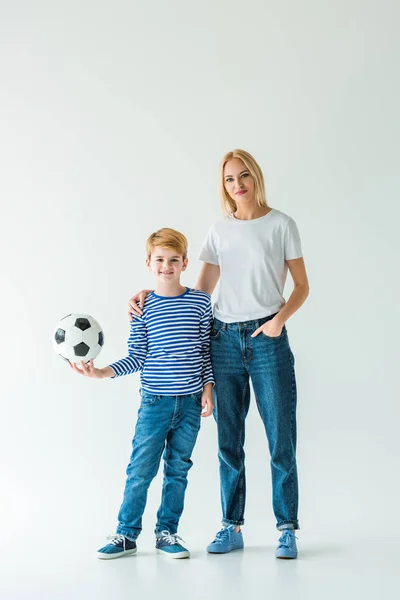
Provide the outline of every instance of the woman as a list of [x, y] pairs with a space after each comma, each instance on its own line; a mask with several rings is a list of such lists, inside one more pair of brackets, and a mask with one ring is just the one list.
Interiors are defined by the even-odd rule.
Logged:
[[[295, 532], [298, 528], [298, 487], [296, 457], [296, 386], [293, 355], [289, 345], [285, 323], [305, 301], [309, 290], [297, 226], [289, 216], [267, 205], [262, 172], [254, 157], [241, 149], [225, 154], [220, 167], [220, 197], [226, 217], [210, 227], [199, 257], [204, 262], [195, 288], [211, 294], [220, 279], [219, 295], [214, 307], [214, 322], [211, 334], [211, 356], [215, 382], [215, 415], [218, 431], [222, 514], [222, 527], [206, 551], [213, 553], [224, 553], [244, 547], [241, 526], [244, 522], [246, 488], [244, 455], [245, 423], [250, 401], [249, 381], [251, 380], [259, 413], [265, 427], [271, 458], [273, 509], [281, 536], [275, 554], [276, 558], [297, 558]], [[129, 312], [141, 314], [137, 301], [143, 306], [146, 290], [130, 299]], [[288, 269], [295, 287], [286, 303], [282, 296]]]

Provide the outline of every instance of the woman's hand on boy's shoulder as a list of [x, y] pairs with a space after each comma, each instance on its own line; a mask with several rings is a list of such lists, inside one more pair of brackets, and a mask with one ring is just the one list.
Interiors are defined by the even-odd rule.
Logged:
[[148, 294], [150, 294], [152, 290], [146, 290], [141, 291], [131, 298], [128, 302], [128, 312], [129, 320], [132, 321], [134, 320], [134, 316], [141, 316], [143, 313], [142, 309], [144, 305], [145, 300]]

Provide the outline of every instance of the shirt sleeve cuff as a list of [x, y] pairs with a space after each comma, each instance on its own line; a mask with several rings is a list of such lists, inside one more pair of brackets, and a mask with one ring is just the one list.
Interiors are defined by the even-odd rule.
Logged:
[[203, 384], [203, 388], [206, 384], [211, 383], [212, 383], [213, 387], [215, 386], [215, 382], [213, 378], [211, 377], [206, 377], [205, 379], [204, 377]]

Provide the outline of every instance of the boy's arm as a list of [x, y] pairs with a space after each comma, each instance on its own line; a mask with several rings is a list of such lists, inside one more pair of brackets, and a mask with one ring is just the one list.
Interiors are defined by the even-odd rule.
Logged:
[[108, 375], [104, 375], [112, 378], [130, 374], [139, 371], [143, 366], [147, 353], [148, 342], [147, 337], [147, 330], [144, 318], [144, 316], [137, 316], [130, 324], [130, 334], [128, 340], [128, 356], [113, 363], [106, 367], [107, 371], [113, 374]]
[[211, 299], [209, 299], [206, 309], [201, 319], [200, 324], [201, 346], [201, 352], [203, 356], [203, 371], [202, 375], [203, 383], [203, 389], [208, 384], [214, 385], [214, 378], [211, 364], [210, 347], [210, 335], [212, 323], [212, 312]]

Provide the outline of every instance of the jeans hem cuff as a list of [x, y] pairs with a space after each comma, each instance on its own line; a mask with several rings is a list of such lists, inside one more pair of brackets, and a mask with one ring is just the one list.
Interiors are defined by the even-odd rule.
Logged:
[[121, 528], [117, 528], [116, 533], [125, 537], [129, 540], [133, 542], [135, 542], [136, 541], [139, 534], [133, 534]]
[[223, 519], [222, 521], [222, 525], [225, 526], [233, 525], [236, 526], [241, 526], [244, 524], [244, 520], [233, 520]]
[[300, 529], [298, 521], [281, 521], [283, 522], [279, 522], [276, 526], [279, 531], [281, 531], [285, 529], [298, 530]]

